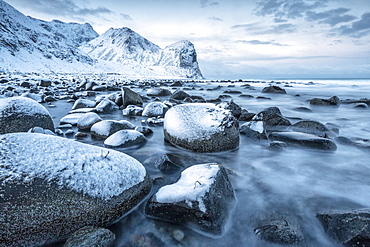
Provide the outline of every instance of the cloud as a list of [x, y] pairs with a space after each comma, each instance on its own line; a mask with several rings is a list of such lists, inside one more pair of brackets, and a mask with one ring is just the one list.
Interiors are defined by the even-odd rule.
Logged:
[[214, 21], [219, 21], [223, 22], [223, 19], [222, 19], [218, 17], [210, 17], [207, 19]]
[[282, 24], [273, 26], [269, 29], [255, 32], [255, 34], [278, 34], [289, 33], [293, 33], [297, 30], [295, 25], [288, 23], [284, 24]]
[[344, 14], [351, 10], [347, 8], [336, 8], [338, 9], [334, 9], [322, 12], [307, 11], [306, 14], [306, 20], [311, 21], [319, 21], [319, 23], [323, 23], [328, 24], [333, 27], [339, 23], [348, 22], [358, 19], [355, 16], [346, 14]]
[[283, 46], [289, 46], [284, 44], [283, 44], [272, 41], [268, 41], [252, 40], [240, 40], [236, 42], [247, 44], [254, 45], [266, 45]]
[[201, 8], [218, 6], [219, 4], [220, 3], [215, 1], [209, 0], [200, 0], [200, 2]]
[[121, 13], [120, 12], [120, 17], [124, 20], [132, 20], [131, 16], [127, 14]]
[[339, 32], [340, 34], [353, 37], [358, 38], [366, 36], [370, 34], [370, 12], [367, 12], [362, 15], [360, 20], [352, 23], [351, 25], [342, 26], [333, 30]]
[[71, 17], [79, 19], [83, 19], [80, 17], [91, 15], [99, 16], [102, 14], [110, 14], [114, 12], [104, 7], [91, 8], [81, 7], [77, 5], [71, 0], [52, 0], [54, 1], [46, 0], [20, 0], [24, 6], [39, 12], [44, 13], [55, 16]]

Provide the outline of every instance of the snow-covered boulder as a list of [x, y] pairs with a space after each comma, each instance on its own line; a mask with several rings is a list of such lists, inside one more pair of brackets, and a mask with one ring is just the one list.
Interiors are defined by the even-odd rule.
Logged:
[[113, 120], [104, 120], [94, 124], [91, 128], [91, 135], [92, 135], [97, 138], [101, 139], [105, 139], [109, 137], [111, 135], [120, 130], [129, 129], [134, 129], [135, 125], [128, 121], [124, 120], [119, 121]]
[[104, 145], [107, 147], [113, 148], [120, 147], [125, 147], [137, 145], [145, 143], [147, 140], [143, 134], [138, 131], [134, 130], [121, 130], [116, 132], [110, 136], [104, 141]]
[[217, 152], [235, 149], [239, 146], [239, 140], [238, 121], [231, 115], [230, 111], [210, 103], [191, 103], [187, 104], [177, 105], [169, 109], [166, 114], [164, 120], [164, 136], [166, 140], [175, 145], [197, 152]]
[[39, 127], [53, 131], [54, 131], [54, 125], [51, 117], [49, 113], [44, 106], [29, 98], [23, 97], [11, 97], [13, 98], [0, 99], [0, 134], [10, 133], [15, 132], [26, 132], [30, 129], [34, 127]]
[[108, 99], [105, 99], [99, 103], [95, 108], [95, 111], [101, 113], [108, 113], [115, 110], [119, 109], [119, 108], [116, 103]]
[[226, 171], [223, 167], [216, 164], [201, 164], [189, 167], [182, 172], [180, 178], [176, 183], [162, 187], [156, 194], [152, 196], [146, 206], [146, 214], [153, 217], [164, 220], [183, 224], [194, 229], [217, 235], [222, 234], [223, 229], [228, 217], [229, 211], [235, 199], [233, 189]]
[[143, 108], [135, 105], [129, 105], [124, 109], [122, 111], [123, 116], [141, 116], [143, 111]]
[[142, 113], [142, 116], [149, 117], [163, 117], [167, 110], [168, 110], [168, 106], [161, 102], [152, 102], [145, 106], [145, 107]]
[[96, 123], [102, 121], [102, 120], [99, 115], [93, 112], [89, 112], [91, 113], [86, 113], [80, 117], [77, 123], [77, 126], [79, 130], [88, 130]]
[[60, 125], [69, 124], [74, 126], [77, 125], [78, 121], [84, 114], [85, 113], [71, 113], [73, 114], [69, 114], [65, 116], [60, 119]]
[[151, 182], [148, 174], [142, 164], [133, 158], [123, 153], [112, 150], [85, 144], [61, 137], [32, 133], [13, 133], [0, 136], [1, 147], [0, 152], [0, 188], [1, 198], [0, 203], [1, 213], [6, 217], [0, 217], [1, 246], [33, 246], [64, 239], [82, 227], [90, 225], [105, 227], [116, 221], [139, 203], [149, 192], [151, 188]]
[[73, 110], [81, 108], [94, 108], [96, 106], [96, 102], [91, 100], [85, 99], [78, 99], [78, 101], [77, 99], [72, 107], [72, 111]]

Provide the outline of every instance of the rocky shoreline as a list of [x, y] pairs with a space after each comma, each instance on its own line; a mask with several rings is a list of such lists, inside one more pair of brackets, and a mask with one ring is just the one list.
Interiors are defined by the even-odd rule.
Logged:
[[[250, 81], [138, 80], [127, 80], [115, 75], [76, 75], [0, 74], [0, 129], [1, 133], [0, 202], [3, 217], [0, 221], [0, 246], [24, 246], [48, 244], [71, 237], [64, 246], [79, 246], [87, 243], [105, 246], [120, 246], [122, 239], [114, 237], [113, 233], [97, 227], [109, 227], [124, 216], [133, 211], [145, 213], [146, 217], [187, 227], [211, 238], [224, 236], [234, 221], [230, 219], [239, 206], [238, 198], [239, 180], [238, 170], [226, 163], [199, 162], [188, 165], [186, 160], [168, 153], [152, 161], [137, 161], [134, 154], [152, 143], [159, 131], [166, 145], [171, 146], [171, 150], [207, 157], [231, 156], [249, 143], [263, 147], [274, 155], [297, 150], [314, 155], [335, 155], [338, 148], [349, 147], [367, 153], [370, 149], [370, 141], [362, 136], [342, 136], [338, 124], [324, 123], [309, 116], [314, 111], [332, 111], [344, 105], [367, 115], [370, 102], [367, 98], [341, 99], [337, 96], [327, 97], [313, 97], [291, 110], [299, 115], [305, 114], [305, 118], [284, 115], [278, 106], [270, 106], [251, 113], [247, 105], [237, 103], [251, 100], [267, 102], [272, 99], [272, 104], [287, 97], [299, 98], [300, 94], [290, 95], [289, 89], [303, 84], [293, 83]], [[330, 245], [367, 246], [370, 238], [370, 227], [366, 209], [360, 212], [358, 207], [338, 213], [332, 206], [324, 211], [311, 212], [314, 218], [322, 223], [320, 230]], [[282, 245], [314, 246], [315, 242], [300, 221], [288, 212], [279, 212], [255, 218], [250, 226], [257, 242]], [[172, 240], [166, 243], [153, 233], [141, 235], [142, 245], [137, 243], [138, 239], [127, 236], [128, 242], [125, 246], [192, 245], [197, 237], [183, 243], [184, 231], [179, 230]], [[69, 105], [70, 109], [59, 111], [63, 116], [57, 118], [48, 112], [58, 112], [59, 101]], [[92, 140], [94, 146], [84, 144], [87, 140]], [[255, 85], [263, 85], [258, 93]], [[175, 188], [177, 192], [173, 195], [169, 192]], [[128, 150], [133, 156], [123, 154]], [[311, 83], [303, 86], [316, 86]]]

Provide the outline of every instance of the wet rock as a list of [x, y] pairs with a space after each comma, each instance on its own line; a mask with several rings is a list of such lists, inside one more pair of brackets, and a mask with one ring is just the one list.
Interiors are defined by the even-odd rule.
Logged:
[[241, 125], [239, 130], [240, 134], [242, 134], [246, 137], [253, 140], [257, 140], [264, 139], [264, 125], [262, 121], [250, 121], [252, 122], [248, 122]]
[[40, 82], [38, 84], [39, 86], [44, 87], [48, 87], [52, 85], [52, 82], [49, 80], [47, 80], [43, 79], [45, 80], [40, 80]]
[[25, 97], [11, 97], [13, 98], [0, 99], [0, 134], [10, 133], [15, 132], [26, 132], [30, 129], [34, 127], [39, 127], [53, 131], [54, 131], [54, 126], [52, 118], [46, 108], [40, 104], [33, 100]]
[[242, 109], [241, 114], [242, 115], [240, 115], [238, 120], [241, 121], [251, 121], [256, 114], [248, 112], [246, 109]]
[[306, 107], [295, 107], [297, 108], [293, 108], [292, 110], [300, 112], [311, 113], [312, 111], [312, 110]]
[[325, 125], [317, 121], [309, 120], [303, 120], [297, 122], [290, 127], [291, 130], [297, 132], [301, 132], [305, 133], [312, 134], [323, 137], [332, 136], [334, 133], [329, 130]]
[[369, 106], [365, 103], [359, 103], [355, 104], [354, 108], [363, 109], [367, 109], [368, 107]]
[[152, 196], [146, 206], [145, 211], [147, 215], [160, 219], [177, 223], [184, 224], [189, 227], [212, 234], [218, 235], [222, 234], [230, 209], [235, 199], [233, 189], [229, 180], [226, 170], [222, 167], [216, 164], [203, 164], [191, 166], [183, 171], [180, 178], [176, 183], [162, 187], [156, 194]]
[[239, 94], [239, 97], [246, 98], [250, 98], [251, 99], [255, 97], [252, 95], [241, 94], [240, 96]]
[[135, 125], [125, 120], [118, 121], [112, 120], [104, 120], [94, 124], [91, 128], [91, 132], [90, 130], [91, 135], [99, 139], [105, 139], [109, 137], [111, 135], [118, 131], [126, 129], [134, 129]]
[[125, 108], [129, 105], [133, 105], [142, 106], [143, 104], [143, 100], [141, 96], [137, 93], [133, 91], [129, 88], [128, 87], [124, 87], [121, 89], [122, 95], [122, 107]]
[[285, 149], [288, 145], [284, 142], [280, 141], [274, 141], [270, 142], [270, 144], [268, 148], [271, 150], [281, 150]]
[[264, 240], [274, 243], [279, 244], [283, 244], [296, 245], [303, 241], [304, 237], [301, 229], [298, 225], [288, 221], [284, 219], [270, 219], [272, 220], [267, 220], [261, 223], [261, 226], [254, 229], [255, 234]]
[[91, 226], [86, 226], [73, 233], [71, 237], [69, 237], [63, 247], [80, 247], [85, 246], [108, 247], [112, 245], [115, 239], [116, 238], [114, 233], [107, 229]]
[[107, 147], [111, 148], [126, 147], [137, 145], [144, 144], [147, 140], [143, 134], [135, 130], [120, 130], [111, 135], [104, 141], [104, 145]]
[[88, 130], [96, 123], [102, 121], [102, 120], [98, 114], [91, 112], [90, 113], [86, 113], [79, 118], [77, 124], [78, 129], [81, 130]]
[[30, 88], [34, 86], [35, 85], [27, 81], [23, 81], [20, 85], [21, 87]]
[[282, 94], [286, 94], [286, 90], [281, 88], [278, 86], [272, 86], [271, 84], [271, 86], [263, 88], [262, 93], [269, 93]]
[[339, 144], [353, 146], [361, 149], [370, 150], [370, 140], [365, 138], [355, 137], [349, 138], [342, 136], [340, 136], [335, 139]]
[[150, 96], [168, 96], [172, 94], [171, 91], [170, 91], [167, 89], [159, 87], [160, 88], [152, 88], [148, 90], [147, 91], [147, 95]]
[[155, 163], [156, 167], [164, 173], [172, 173], [182, 169], [182, 163], [179, 158], [171, 154], [163, 154]]
[[49, 95], [45, 97], [44, 100], [46, 102], [54, 102], [58, 100], [54, 97]]
[[370, 211], [367, 209], [363, 210], [340, 212], [332, 212], [320, 213], [316, 216], [319, 220], [323, 226], [325, 231], [334, 239], [339, 243], [346, 246], [369, 246], [370, 242]]
[[231, 101], [224, 103], [216, 104], [223, 108], [229, 110], [230, 110], [231, 114], [237, 119], [239, 118], [242, 112], [242, 108], [232, 100]]
[[88, 136], [88, 134], [84, 132], [78, 132], [73, 136], [76, 138], [83, 138]]
[[283, 117], [278, 107], [269, 107], [260, 112], [254, 116], [248, 124], [251, 129], [257, 131], [261, 133], [266, 130], [268, 131], [272, 131], [279, 130], [279, 131], [286, 130], [291, 124], [289, 120]]
[[241, 91], [233, 90], [226, 90], [222, 93], [233, 94], [241, 94], [242, 92]]
[[168, 106], [161, 102], [152, 102], [145, 106], [145, 107], [142, 113], [142, 116], [149, 117], [163, 117], [168, 109]]
[[281, 141], [285, 142], [289, 145], [303, 147], [307, 148], [318, 149], [328, 151], [335, 151], [337, 148], [336, 144], [330, 139], [319, 137], [315, 135], [305, 133], [297, 132], [274, 132], [269, 135], [270, 139], [274, 141]]
[[106, 227], [119, 219], [145, 198], [151, 189], [151, 181], [144, 167], [136, 160], [120, 152], [86, 144], [60, 137], [33, 133], [13, 133], [0, 136], [1, 149], [0, 156], [4, 166], [0, 166], [0, 190], [2, 195], [0, 206], [2, 213], [5, 217], [0, 217], [1, 246], [37, 246], [68, 238], [73, 233], [84, 226], [91, 225], [102, 227]]
[[183, 85], [181, 81], [177, 81], [175, 82], [174, 82], [169, 86], [174, 87], [182, 87]]
[[129, 105], [124, 109], [122, 111], [123, 116], [141, 116], [143, 112], [143, 108], [135, 105]]
[[183, 100], [188, 97], [190, 97], [190, 95], [184, 91], [182, 90], [177, 90], [171, 95], [170, 99], [179, 100]]
[[101, 113], [109, 113], [115, 110], [118, 110], [119, 108], [116, 103], [108, 99], [105, 99], [99, 103], [95, 108], [95, 111]]
[[239, 136], [238, 121], [231, 115], [230, 111], [210, 103], [195, 103], [191, 104], [187, 104], [177, 105], [169, 109], [166, 114], [164, 120], [164, 136], [166, 140], [175, 145], [197, 152], [217, 152], [235, 149], [239, 146]]
[[125, 244], [124, 246], [131, 247], [166, 247], [167, 245], [157, 236], [154, 233], [150, 232], [148, 233], [143, 234], [145, 235], [140, 235], [136, 234], [132, 236], [131, 235], [130, 242]]
[[327, 106], [338, 106], [340, 104], [340, 100], [337, 96], [333, 96], [332, 98], [326, 99], [314, 98], [310, 100], [310, 104], [312, 105]]
[[72, 110], [83, 108], [94, 108], [96, 106], [96, 102], [91, 100], [85, 99], [78, 99], [78, 101], [77, 99], [72, 107]]
[[154, 126], [158, 125], [162, 126], [164, 123], [164, 118], [150, 117], [152, 118], [148, 118], [145, 122], [150, 126]]

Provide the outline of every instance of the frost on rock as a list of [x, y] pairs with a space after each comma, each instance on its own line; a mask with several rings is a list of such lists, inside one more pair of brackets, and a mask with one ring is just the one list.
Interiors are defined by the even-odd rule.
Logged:
[[94, 124], [91, 128], [91, 134], [96, 137], [99, 138], [105, 139], [116, 132], [120, 130], [127, 129], [134, 129], [135, 125], [128, 121], [124, 120], [119, 121], [111, 120], [104, 120]]
[[119, 195], [126, 190], [144, 181], [146, 174], [145, 168], [135, 159], [123, 153], [103, 148], [80, 143], [70, 140], [54, 136], [34, 133], [14, 133], [0, 136], [0, 180], [2, 180], [4, 185], [17, 181], [23, 183], [39, 178], [51, 182], [55, 182], [60, 186], [94, 197], [108, 200], [115, 196]]
[[164, 103], [160, 102], [151, 102], [145, 107], [142, 113], [142, 116], [151, 117], [163, 117], [165, 113], [168, 109], [168, 108]]
[[125, 147], [144, 143], [146, 140], [145, 136], [141, 133], [135, 130], [120, 130], [110, 136], [104, 141], [104, 145], [108, 147]]
[[216, 152], [234, 149], [239, 146], [239, 140], [238, 121], [231, 115], [230, 111], [210, 103], [192, 103], [188, 104], [184, 104], [173, 107], [167, 111], [164, 121], [164, 134], [166, 139], [175, 145], [189, 149], [198, 152]]
[[191, 208], [194, 201], [198, 202], [199, 208], [202, 212], [206, 212], [206, 208], [203, 199], [205, 193], [209, 191], [210, 187], [214, 182], [214, 178], [219, 170], [219, 166], [215, 164], [208, 164], [206, 165], [197, 165], [190, 167], [182, 172], [179, 181], [174, 184], [168, 185], [161, 188], [159, 190], [156, 194], [156, 198], [157, 202], [164, 203], [174, 203], [182, 201], [185, 201], [187, 205]]
[[77, 123], [77, 125], [80, 130], [84, 130], [89, 129], [96, 123], [102, 121], [102, 120], [98, 114], [91, 112], [90, 113], [86, 113], [80, 117]]
[[81, 117], [85, 114], [83, 113], [72, 113], [74, 114], [69, 114], [60, 119], [60, 123], [61, 125], [66, 124], [77, 125], [78, 122], [80, 118]]

